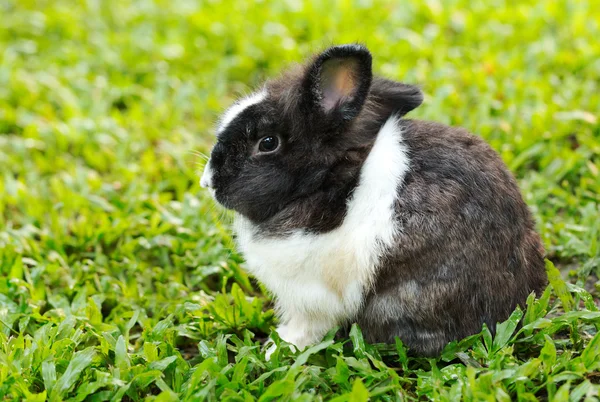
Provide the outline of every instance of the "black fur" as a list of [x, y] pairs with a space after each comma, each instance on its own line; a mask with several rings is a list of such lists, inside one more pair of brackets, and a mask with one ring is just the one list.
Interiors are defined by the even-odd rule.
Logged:
[[530, 292], [542, 292], [546, 284], [543, 249], [527, 207], [523, 201], [513, 177], [497, 155], [485, 142], [462, 129], [421, 121], [404, 121], [403, 138], [411, 152], [411, 169], [405, 179], [396, 207], [398, 223], [401, 230], [397, 240], [397, 247], [390, 251], [381, 267], [376, 286], [366, 299], [364, 310], [356, 319], [370, 342], [390, 342], [397, 335], [418, 355], [435, 355], [449, 342], [479, 332], [483, 322], [494, 332], [496, 323], [507, 318], [517, 305], [523, 305]]
[[[371, 79], [371, 55], [365, 47], [358, 45], [346, 45], [328, 49], [306, 66], [293, 69], [279, 79], [266, 83], [267, 100], [249, 107], [232, 121], [219, 136], [211, 155], [211, 164], [215, 173], [213, 181], [217, 200], [226, 207], [237, 211], [262, 227], [265, 235], [282, 233], [301, 228], [316, 232], [330, 231], [340, 224], [346, 212], [346, 199], [356, 185], [360, 168], [368, 153], [381, 126], [394, 111], [401, 115], [417, 107], [422, 101], [422, 94], [417, 87], [379, 78]], [[341, 67], [347, 67], [346, 62], [354, 60], [355, 89], [352, 96], [336, 103], [333, 109], [325, 110], [323, 103], [326, 96], [323, 92], [324, 81], [320, 75], [324, 66], [342, 59]], [[280, 151], [272, 154], [256, 155], [252, 152], [258, 140], [269, 135], [278, 135], [281, 139]]]
[[[514, 179], [499, 157], [485, 142], [461, 129], [428, 122], [402, 120], [404, 142], [409, 150], [411, 168], [398, 190], [396, 208], [399, 232], [395, 247], [384, 256], [373, 287], [366, 296], [363, 311], [353, 319], [361, 325], [368, 341], [389, 342], [397, 335], [415, 352], [425, 355], [437, 354], [447, 342], [478, 332], [484, 322], [493, 330], [496, 322], [504, 320], [517, 305], [523, 305], [528, 294], [542, 291], [546, 284], [542, 244], [534, 229], [533, 221]], [[360, 170], [383, 123], [394, 113], [401, 116], [420, 105], [424, 99], [418, 87], [371, 76], [371, 54], [361, 45], [347, 45], [327, 49], [303, 67], [297, 67], [265, 85], [268, 94], [265, 100], [249, 107], [223, 129], [212, 152], [213, 187], [219, 202], [247, 217], [256, 225], [261, 236], [282, 237], [296, 228], [320, 234], [338, 227], [345, 217], [347, 200], [358, 184]], [[257, 154], [257, 142], [265, 136], [278, 136], [281, 146], [275, 153]]]

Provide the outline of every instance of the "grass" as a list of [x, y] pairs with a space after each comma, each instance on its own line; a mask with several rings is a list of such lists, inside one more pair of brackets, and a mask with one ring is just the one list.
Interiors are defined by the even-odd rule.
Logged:
[[[177, 400], [269, 401], [278, 400], [394, 401], [399, 400], [598, 400], [600, 392], [600, 283], [600, 4], [594, 0], [472, 2], [468, 0], [295, 2], [100, 0], [5, 0], [0, 3], [0, 353], [0, 399], [36, 401]], [[516, 175], [547, 247], [551, 284], [543, 295], [500, 325], [494, 339], [488, 330], [448, 346], [439, 359], [411, 358], [403, 345], [367, 345], [356, 327], [346, 342], [334, 341], [331, 333], [321, 344], [297, 354], [284, 345], [267, 363], [261, 345], [275, 324], [272, 306], [262, 287], [244, 273], [243, 257], [235, 253], [227, 220], [197, 183], [202, 160], [194, 152], [209, 152], [215, 118], [237, 96], [326, 44], [358, 41], [366, 43], [375, 54], [375, 70], [381, 75], [423, 85], [426, 103], [410, 116], [464, 126], [488, 140]]]

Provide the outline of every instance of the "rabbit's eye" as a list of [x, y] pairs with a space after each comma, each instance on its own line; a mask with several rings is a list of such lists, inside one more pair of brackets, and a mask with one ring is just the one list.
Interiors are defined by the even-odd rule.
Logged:
[[279, 145], [279, 138], [275, 136], [268, 136], [263, 138], [262, 138], [259, 143], [258, 150], [263, 153], [268, 153], [273, 152], [278, 149]]

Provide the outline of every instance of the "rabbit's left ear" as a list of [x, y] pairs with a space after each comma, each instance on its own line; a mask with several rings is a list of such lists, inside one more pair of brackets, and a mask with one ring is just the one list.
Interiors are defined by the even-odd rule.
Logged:
[[349, 121], [358, 115], [368, 95], [372, 79], [372, 56], [366, 47], [359, 45], [342, 45], [329, 48], [319, 55], [308, 68], [303, 83], [304, 98], [310, 108], [334, 119], [339, 119], [343, 121]]

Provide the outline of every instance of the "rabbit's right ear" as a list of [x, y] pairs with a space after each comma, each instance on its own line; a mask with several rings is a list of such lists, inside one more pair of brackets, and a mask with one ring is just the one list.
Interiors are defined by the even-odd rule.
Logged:
[[338, 123], [350, 121], [358, 115], [368, 95], [372, 79], [372, 57], [367, 48], [361, 45], [342, 45], [329, 48], [316, 57], [306, 71], [303, 82], [302, 95], [305, 104], [311, 111], [322, 114]]

